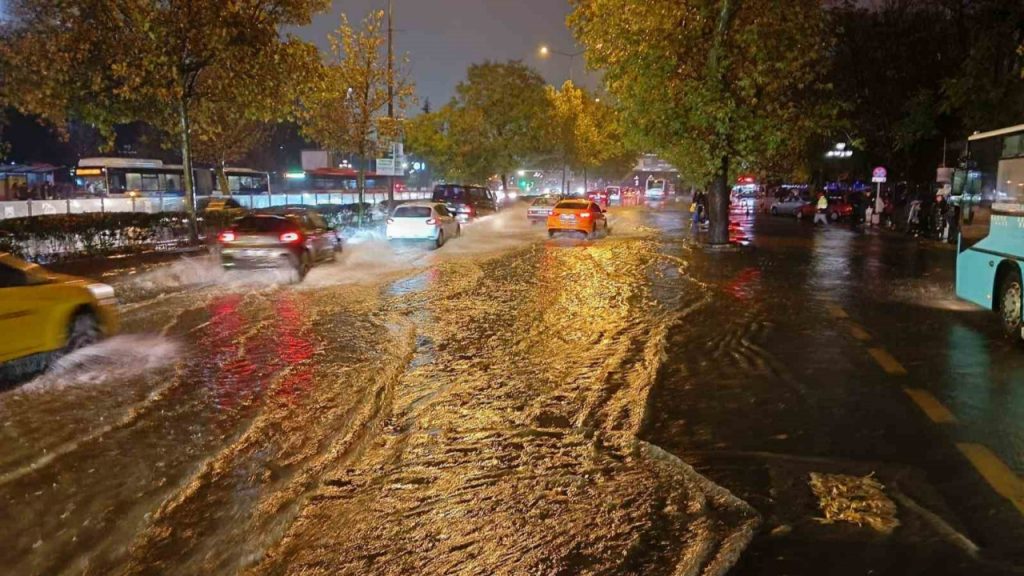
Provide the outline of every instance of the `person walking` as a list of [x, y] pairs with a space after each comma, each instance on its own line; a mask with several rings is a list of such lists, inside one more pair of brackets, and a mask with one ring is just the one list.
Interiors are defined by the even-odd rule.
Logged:
[[824, 193], [820, 193], [817, 202], [817, 208], [813, 222], [814, 225], [817, 225], [819, 221], [826, 226], [829, 224], [827, 216], [828, 200]]

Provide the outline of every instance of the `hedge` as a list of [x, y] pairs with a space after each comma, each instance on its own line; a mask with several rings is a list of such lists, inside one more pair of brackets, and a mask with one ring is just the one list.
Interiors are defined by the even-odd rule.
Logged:
[[[187, 218], [180, 212], [147, 213], [109, 212], [35, 216], [0, 220], [0, 252], [8, 252], [25, 259], [41, 262], [49, 262], [79, 258], [129, 254], [161, 247], [167, 248], [188, 245]], [[358, 212], [358, 204], [322, 205], [315, 207], [330, 225], [340, 230], [355, 226]], [[200, 214], [200, 236], [212, 237], [228, 226], [238, 213], [213, 211]], [[364, 204], [365, 218], [372, 223], [374, 212], [372, 204]]]
[[[36, 216], [0, 220], [0, 252], [9, 252], [25, 259], [46, 262], [76, 258], [128, 254], [163, 246], [185, 245], [188, 241], [187, 221], [181, 213], [143, 213], [111, 212]], [[216, 232], [227, 224], [228, 214], [204, 215], [201, 232]]]

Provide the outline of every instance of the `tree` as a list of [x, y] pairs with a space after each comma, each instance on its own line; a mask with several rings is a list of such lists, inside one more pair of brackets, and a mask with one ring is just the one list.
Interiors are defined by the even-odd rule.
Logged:
[[[359, 217], [362, 222], [367, 162], [376, 157], [384, 144], [397, 137], [401, 128], [401, 113], [412, 100], [414, 88], [408, 79], [406, 58], [394, 75], [389, 74], [383, 11], [375, 11], [366, 17], [358, 30], [351, 26], [346, 16], [342, 14], [340, 27], [329, 36], [332, 60], [324, 66], [318, 82], [302, 99], [302, 111], [298, 118], [304, 135], [331, 150], [353, 154], [358, 158]], [[394, 102], [400, 115], [394, 120], [386, 116], [389, 101], [389, 80], [394, 82]]]
[[455, 139], [451, 137], [451, 126], [454, 120], [455, 110], [454, 105], [450, 104], [435, 111], [421, 114], [409, 120], [405, 128], [406, 146], [408, 150], [422, 158], [428, 166], [432, 174], [439, 175], [447, 180], [455, 180], [468, 177], [457, 153]]
[[544, 122], [548, 116], [550, 104], [545, 91], [545, 82], [537, 72], [519, 61], [500, 62], [487, 62], [471, 65], [467, 71], [467, 78], [457, 86], [454, 107], [456, 116], [451, 128], [467, 160], [467, 172], [477, 176], [500, 175], [503, 187], [507, 188], [508, 174], [529, 163], [544, 151]]
[[584, 186], [587, 187], [588, 173], [603, 166], [616, 171], [624, 163], [633, 166], [638, 154], [626, 145], [617, 111], [587, 91], [567, 80], [559, 90], [549, 86], [547, 91], [551, 106], [551, 120], [547, 123], [549, 140], [555, 148], [555, 154], [563, 168], [570, 167], [573, 171], [582, 170], [584, 174]]
[[952, 73], [944, 76], [945, 108], [962, 119], [965, 133], [995, 129], [1019, 123], [1024, 113], [1024, 55], [1020, 52], [1024, 35], [1024, 5], [1018, 0], [936, 0], [945, 8], [952, 32], [953, 45], [959, 48], [958, 59], [948, 69]]
[[214, 165], [221, 190], [226, 194], [230, 193], [225, 167], [230, 163], [240, 161], [268, 141], [276, 122], [293, 120], [296, 112], [295, 104], [310, 85], [310, 81], [320, 71], [319, 52], [313, 45], [288, 41], [280, 50], [268, 51], [259, 57], [224, 72], [208, 90], [208, 96], [194, 107], [192, 127], [195, 158]]
[[[8, 11], [13, 15], [3, 32], [0, 56], [5, 81], [2, 97], [22, 111], [40, 116], [59, 126], [74, 118], [99, 126], [109, 136], [116, 123], [143, 119], [177, 136], [183, 163], [186, 206], [192, 226], [193, 240], [197, 237], [192, 176], [192, 123], [198, 108], [217, 96], [238, 91], [224, 85], [229, 81], [258, 88], [270, 72], [252, 64], [279, 61], [278, 54], [301, 44], [292, 37], [281, 38], [279, 28], [307, 24], [313, 14], [329, 7], [328, 0], [233, 0], [172, 0], [161, 2], [142, 0], [16, 0]], [[245, 109], [261, 101], [235, 100], [232, 105]]]
[[471, 65], [467, 72], [467, 79], [458, 85], [455, 97], [445, 106], [431, 113], [422, 114], [410, 122], [407, 133], [410, 150], [425, 158], [435, 171], [450, 180], [458, 179], [482, 182], [496, 174], [500, 175], [503, 185], [507, 187], [509, 173], [552, 153], [546, 137], [549, 133], [546, 126], [551, 117], [551, 103], [547, 95], [544, 82], [538, 73], [518, 61], [504, 63], [487, 62]]
[[708, 241], [715, 244], [728, 243], [728, 182], [737, 169], [747, 171], [781, 158], [799, 158], [807, 135], [828, 126], [835, 109], [821, 80], [827, 53], [824, 12], [820, 0], [653, 0], [641, 3], [626, 0], [572, 0], [573, 11], [567, 22], [585, 49], [589, 66], [604, 70], [607, 91], [618, 100], [626, 124], [644, 146], [674, 163], [688, 178], [709, 183], [711, 228]]

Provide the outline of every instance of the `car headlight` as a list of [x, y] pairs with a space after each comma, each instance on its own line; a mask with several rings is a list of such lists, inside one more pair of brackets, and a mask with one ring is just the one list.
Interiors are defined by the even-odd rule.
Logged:
[[96, 283], [85, 286], [93, 296], [100, 304], [107, 305], [115, 305], [117, 301], [114, 289], [110, 285], [99, 283]]

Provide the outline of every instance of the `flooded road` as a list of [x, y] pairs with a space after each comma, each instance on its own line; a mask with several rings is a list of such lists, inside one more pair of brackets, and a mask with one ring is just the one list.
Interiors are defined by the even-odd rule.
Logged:
[[[316, 268], [300, 286], [260, 274], [224, 274], [206, 257], [187, 259], [119, 279], [124, 333], [66, 359], [57, 369], [0, 396], [1, 565], [11, 574], [726, 574], [826, 573], [839, 556], [862, 554], [844, 573], [963, 573], [942, 569], [998, 573], [1015, 563], [1022, 523], [1011, 501], [997, 493], [956, 446], [985, 445], [1020, 478], [1024, 355], [998, 340], [996, 327], [951, 297], [950, 253], [926, 244], [841, 229], [816, 230], [789, 220], [737, 216], [735, 232], [754, 249], [710, 254], [695, 244], [683, 204], [612, 210], [612, 236], [598, 240], [549, 239], [517, 209], [477, 223], [439, 251], [388, 243], [373, 235], [352, 239], [338, 263]], [[897, 507], [901, 527], [886, 538], [852, 525], [822, 528], [807, 477], [810, 472], [876, 476]], [[926, 390], [956, 414], [958, 427], [931, 424], [904, 389]], [[870, 350], [883, 350], [908, 373], [895, 383]]]
[[755, 511], [677, 459], [637, 439], [669, 327], [706, 301], [698, 287], [679, 273], [678, 257], [668, 257], [640, 212], [619, 217], [613, 237], [600, 240], [550, 239], [516, 211], [478, 224], [440, 251], [386, 244], [370, 236], [350, 244], [339, 264], [314, 270], [304, 284], [292, 287], [245, 275], [223, 275], [207, 258], [184, 261], [125, 279], [119, 286], [123, 298], [124, 334], [66, 360], [60, 368], [0, 397], [4, 440], [0, 458], [0, 500], [5, 508], [0, 563], [19, 574], [447, 573], [602, 572], [671, 573], [677, 565], [721, 573], [739, 557], [757, 523]]

